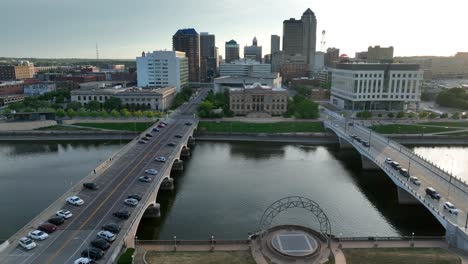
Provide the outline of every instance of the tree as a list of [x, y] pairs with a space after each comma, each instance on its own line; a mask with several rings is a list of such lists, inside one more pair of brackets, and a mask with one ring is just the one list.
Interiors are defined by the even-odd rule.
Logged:
[[448, 116], [448, 113], [444, 113], [440, 115], [440, 119], [441, 118], [443, 119], [448, 118], [449, 114]]
[[66, 112], [62, 109], [58, 109], [56, 113], [56, 115], [60, 118], [62, 118], [66, 116]]
[[452, 115], [452, 119], [456, 119], [454, 120], [460, 119], [460, 114], [461, 113], [457, 112]]
[[25, 108], [25, 104], [21, 102], [15, 102], [13, 103], [12, 103], [8, 105], [8, 109], [16, 111], [19, 111]]
[[214, 104], [210, 101], [205, 100], [199, 105], [198, 109], [198, 113], [200, 117], [205, 118], [210, 117], [211, 111], [215, 108]]
[[153, 118], [154, 115], [152, 111], [146, 111], [142, 114], [148, 118]]
[[81, 103], [77, 102], [71, 102], [67, 104], [67, 110], [70, 109], [72, 109], [76, 111], [80, 111], [79, 110], [81, 107]]
[[417, 115], [415, 113], [411, 112], [408, 114], [408, 118], [413, 119], [417, 117]]
[[70, 108], [67, 110], [67, 116], [71, 118], [73, 118], [77, 115], [74, 109]]
[[406, 113], [402, 111], [403, 112], [399, 112], [396, 117], [400, 119], [405, 118], [406, 117]]
[[125, 108], [121, 110], [121, 115], [126, 118], [129, 118], [131, 116], [131, 112], [129, 111], [127, 111], [129, 110]]
[[115, 118], [119, 118], [120, 116], [119, 110], [118, 112], [116, 109], [113, 109], [110, 113], [111, 116]]
[[98, 117], [100, 113], [97, 111], [91, 111], [89, 114], [91, 117], [96, 118]]
[[109, 114], [108, 113], [107, 111], [103, 110], [101, 110], [99, 114], [99, 116], [103, 118], [107, 118]]
[[426, 112], [421, 112], [420, 111], [419, 116], [421, 119], [427, 118], [429, 114]]
[[372, 117], [372, 113], [369, 111], [361, 111], [363, 112], [358, 112], [356, 115], [356, 117], [364, 119], [368, 119]]
[[110, 97], [109, 99], [105, 101], [104, 105], [103, 105], [106, 110], [110, 111], [114, 109], [119, 110], [122, 108], [122, 102], [120, 98], [114, 97]]
[[82, 108], [81, 108], [78, 113], [78, 116], [83, 117], [87, 117], [89, 113], [88, 112], [86, 109]]
[[93, 101], [89, 101], [87, 105], [87, 109], [91, 111], [97, 111], [101, 109], [101, 105], [98, 101], [94, 100]]
[[142, 111], [138, 110], [138, 111], [133, 112], [133, 116], [139, 118], [143, 117], [143, 115]]
[[436, 113], [432, 112], [431, 112], [429, 116], [430, 119], [434, 119], [440, 116]]
[[391, 112], [387, 114], [388, 118], [394, 118], [395, 116], [393, 112]]

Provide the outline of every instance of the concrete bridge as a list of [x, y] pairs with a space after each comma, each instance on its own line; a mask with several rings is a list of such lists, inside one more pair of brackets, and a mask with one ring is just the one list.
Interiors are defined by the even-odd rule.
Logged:
[[[367, 128], [356, 124], [332, 112], [327, 112], [327, 119], [324, 123], [326, 129], [335, 133], [342, 148], [354, 148], [361, 156], [362, 164], [362, 168], [368, 170], [383, 170], [394, 183], [396, 187], [400, 204], [420, 204], [426, 207], [442, 225], [446, 230], [446, 239], [450, 246], [459, 248], [468, 251], [468, 231], [466, 227], [468, 214], [468, 187], [467, 183], [443, 170], [415, 153], [411, 150], [394, 141]], [[411, 176], [418, 177], [421, 182], [420, 187], [414, 184], [385, 162], [386, 158], [392, 159], [408, 170]], [[427, 187], [432, 187], [440, 193], [441, 199], [436, 201], [424, 192]], [[458, 215], [450, 214], [443, 206], [446, 201], [453, 203], [460, 211]], [[354, 134], [370, 144], [370, 148], [352, 138]]]
[[[142, 134], [150, 133], [154, 135], [147, 144], [137, 143], [140, 137], [136, 138], [94, 170], [86, 177], [5, 242], [0, 245], [0, 263], [13, 263], [17, 264], [34, 263], [72, 263], [79, 258], [82, 251], [90, 246], [90, 242], [95, 239], [102, 226], [111, 223], [116, 223], [120, 226], [121, 230], [100, 263], [113, 263], [119, 255], [123, 249], [134, 246], [135, 234], [141, 219], [145, 217], [158, 217], [160, 213], [156, 198], [160, 190], [170, 190], [174, 188], [174, 175], [184, 170], [183, 161], [191, 156], [190, 149], [196, 143], [193, 135], [198, 123], [191, 112], [208, 92], [202, 91], [194, 98], [183, 106], [165, 122], [169, 124], [158, 132], [152, 132], [153, 126]], [[49, 219], [60, 209], [70, 210], [73, 216], [62, 225], [45, 240], [37, 242], [37, 247], [30, 251], [25, 251], [18, 246], [19, 239]], [[143, 198], [135, 208], [127, 206], [122, 202], [131, 194], [137, 194]], [[83, 199], [85, 203], [78, 207], [66, 204], [65, 199], [71, 195], [76, 195]], [[138, 178], [145, 174], [145, 170], [152, 168], [158, 171], [157, 175], [149, 175], [153, 180], [149, 183], [140, 182]], [[113, 213], [120, 210], [126, 210], [130, 212], [130, 218], [126, 220], [121, 220], [115, 217]], [[82, 188], [82, 182], [95, 182], [100, 188], [95, 191]], [[167, 162], [158, 162], [154, 160], [158, 157], [166, 157]]]

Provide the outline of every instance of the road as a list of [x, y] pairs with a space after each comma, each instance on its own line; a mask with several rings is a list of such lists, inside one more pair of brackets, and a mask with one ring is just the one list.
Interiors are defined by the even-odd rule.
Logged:
[[[11, 249], [4, 250], [0, 258], [0, 262], [20, 264], [33, 263], [71, 263], [78, 258], [82, 251], [87, 248], [103, 225], [110, 223], [117, 223], [123, 228], [105, 256], [99, 263], [107, 263], [112, 257], [110, 252], [119, 252], [118, 245], [122, 241], [127, 230], [131, 228], [132, 221], [140, 210], [145, 210], [143, 201], [135, 207], [124, 206], [123, 200], [130, 194], [138, 194], [145, 199], [162, 180], [167, 171], [171, 170], [172, 161], [180, 148], [166, 146], [170, 142], [185, 144], [196, 123], [193, 116], [196, 106], [207, 92], [202, 91], [188, 103], [183, 106], [166, 120], [168, 126], [159, 132], [154, 132], [154, 137], [146, 144], [134, 144], [122, 157], [117, 160], [94, 181], [101, 187], [98, 191], [94, 191], [82, 189], [77, 195], [85, 201], [84, 205], [78, 207], [67, 205], [63, 200], [63, 208], [72, 212], [73, 216], [46, 240], [39, 242], [37, 248], [27, 252], [13, 244]], [[159, 171], [158, 175], [153, 177], [152, 183], [143, 183], [138, 181], [138, 177], [144, 175], [144, 171], [151, 168]], [[129, 220], [119, 220], [111, 214], [121, 209], [125, 209], [132, 213]], [[169, 162], [164, 163], [154, 162], [155, 157], [166, 156]], [[175, 138], [175, 134], [182, 135], [182, 139]], [[188, 122], [194, 123], [190, 126], [184, 125]], [[36, 228], [32, 225], [30, 231]], [[51, 217], [54, 212], [49, 212]]]

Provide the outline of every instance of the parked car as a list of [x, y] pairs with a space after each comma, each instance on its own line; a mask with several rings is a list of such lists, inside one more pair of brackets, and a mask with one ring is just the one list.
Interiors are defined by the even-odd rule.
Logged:
[[56, 232], [57, 227], [56, 225], [49, 223], [45, 223], [41, 224], [38, 228], [38, 230], [45, 232], [49, 234], [54, 232], [55, 230]]
[[162, 121], [159, 123], [165, 126], [169, 125], [168, 124], [168, 123]]
[[89, 264], [96, 263], [91, 259], [83, 257], [80, 258], [74, 261], [74, 264]]
[[83, 187], [87, 189], [94, 190], [98, 190], [98, 185], [95, 183], [90, 182], [86, 183], [83, 183]]
[[150, 139], [150, 138], [145, 136], [145, 137], [142, 138], [142, 140], [147, 141], [151, 140]]
[[410, 182], [411, 182], [415, 185], [419, 186], [421, 185], [421, 181], [416, 177], [410, 177]]
[[186, 126], [191, 126], [193, 124], [190, 122], [185, 123]]
[[451, 202], [445, 202], [444, 205], [444, 209], [449, 211], [449, 213], [453, 214], [458, 215], [459, 211]]
[[120, 226], [114, 223], [109, 223], [111, 224], [104, 225], [102, 228], [102, 229], [110, 232], [115, 234], [119, 233], [121, 228], [120, 227]]
[[153, 169], [149, 169], [145, 170], [145, 173], [151, 175], [155, 175], [159, 172], [157, 170]]
[[166, 126], [160, 123], [159, 125], [158, 123], [158, 128], [164, 128]]
[[160, 132], [160, 129], [156, 127], [157, 128], [153, 128], [152, 131], [155, 132]]
[[138, 200], [130, 198], [126, 199], [125, 198], [124, 203], [127, 205], [132, 206], [136, 206], [138, 204]]
[[40, 241], [44, 240], [48, 238], [48, 234], [42, 231], [38, 230], [35, 230], [28, 233], [28, 237], [34, 240], [38, 240]]
[[63, 210], [60, 210], [56, 212], [56, 216], [59, 216], [65, 218], [63, 219], [68, 219], [72, 217], [72, 213], [70, 211], [62, 209]]
[[84, 201], [77, 196], [74, 196], [67, 198], [66, 202], [72, 205], [79, 206], [84, 204]]
[[425, 188], [427, 189], [425, 190], [427, 195], [428, 195], [433, 199], [440, 200], [441, 196], [440, 195], [434, 188], [431, 187], [427, 187], [429, 188]]
[[129, 195], [127, 198], [131, 199], [135, 199], [136, 200], [141, 201], [142, 197], [141, 196], [136, 194], [131, 194], [133, 195]]
[[37, 246], [36, 243], [31, 240], [31, 239], [26, 237], [22, 237], [19, 241], [19, 245], [26, 250], [31, 250]]
[[115, 234], [112, 233], [108, 231], [99, 231], [97, 234], [97, 236], [103, 239], [104, 239], [109, 242], [113, 242], [116, 238]]
[[97, 260], [101, 259], [104, 255], [104, 252], [100, 249], [92, 247], [92, 248], [85, 249], [81, 254], [82, 257], [88, 257], [93, 260]]
[[404, 168], [401, 168], [399, 171], [400, 174], [405, 177], [408, 178], [410, 175], [408, 170]]
[[174, 147], [177, 145], [173, 142], [171, 142], [167, 144], [167, 146]]
[[393, 161], [392, 159], [388, 158], [386, 158], [385, 163], [386, 163], [390, 165]]
[[94, 240], [89, 244], [94, 247], [102, 250], [106, 250], [110, 247], [110, 243], [105, 240], [106, 239], [100, 238], [98, 238]]
[[147, 144], [147, 141], [141, 139], [141, 140], [138, 141], [139, 144]]
[[175, 138], [182, 138], [184, 136], [180, 135], [175, 135]]
[[153, 137], [153, 135], [149, 133], [146, 133], [145, 136], [151, 138]]
[[120, 211], [114, 213], [113, 215], [118, 218], [123, 219], [128, 219], [130, 217], [130, 213], [128, 211], [124, 210], [120, 210]]
[[60, 216], [55, 216], [57, 217], [53, 217], [48, 220], [48, 222], [57, 226], [58, 226], [62, 225], [65, 221], [65, 218]]
[[154, 160], [156, 161], [161, 162], [165, 162], [168, 160], [164, 157], [159, 157]]
[[139, 176], [139, 181], [143, 182], [148, 183], [152, 181], [152, 178], [148, 176], [141, 176], [140, 178]]

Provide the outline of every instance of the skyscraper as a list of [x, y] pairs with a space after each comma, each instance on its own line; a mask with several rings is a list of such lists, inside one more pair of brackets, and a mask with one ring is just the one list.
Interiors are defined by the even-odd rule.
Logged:
[[291, 55], [302, 54], [303, 50], [303, 23], [301, 20], [297, 20], [293, 18], [283, 21], [283, 48], [284, 54], [288, 56]]
[[309, 7], [303, 14], [301, 18], [303, 25], [303, 50], [302, 54], [306, 57], [306, 62], [309, 66], [309, 72], [313, 72], [315, 62], [316, 42], [316, 37], [317, 21], [315, 15]]
[[280, 36], [276, 35], [271, 35], [271, 54], [275, 54], [273, 53], [280, 51]]
[[237, 60], [240, 58], [239, 53], [239, 45], [235, 40], [231, 40], [225, 43], [225, 63], [229, 63], [233, 61]]
[[340, 49], [334, 48], [328, 48], [326, 53], [325, 56], [325, 66], [333, 68], [337, 67], [336, 66], [336, 64], [339, 60], [340, 53]]
[[217, 67], [218, 61], [215, 43], [215, 35], [206, 33], [200, 33], [200, 75], [201, 81], [206, 82], [210, 82], [213, 78], [217, 71]]
[[188, 59], [189, 69], [189, 82], [200, 82], [200, 38], [198, 33], [192, 27], [188, 29], [182, 29], [177, 31], [173, 38], [173, 51], [180, 51], [185, 52]]
[[249, 59], [255, 60], [261, 63], [263, 58], [262, 55], [262, 46], [258, 46], [257, 38], [255, 36], [252, 43], [252, 46], [245, 46], [244, 49], [244, 58]]

